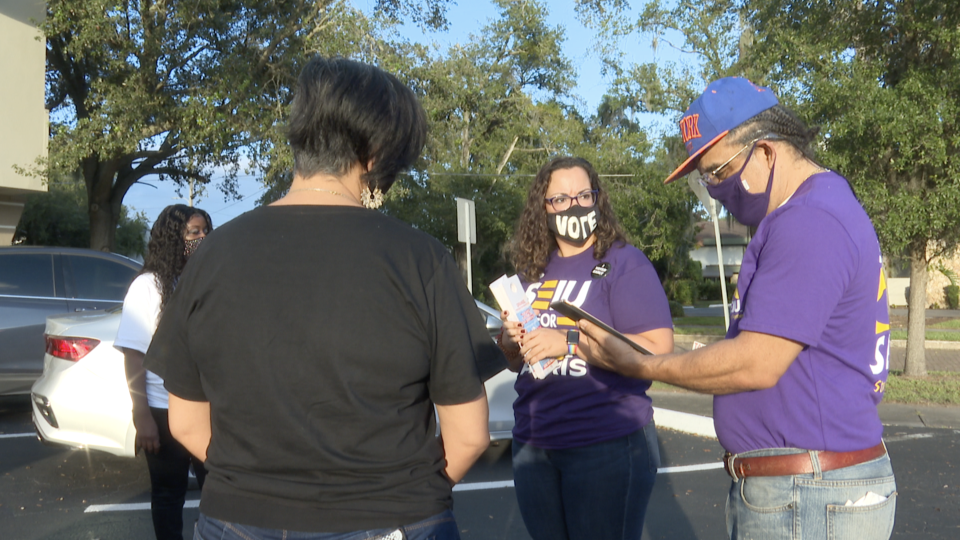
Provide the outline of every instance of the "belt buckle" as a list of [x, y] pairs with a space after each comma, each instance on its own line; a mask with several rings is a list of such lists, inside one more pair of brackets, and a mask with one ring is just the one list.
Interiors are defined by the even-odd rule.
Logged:
[[732, 477], [734, 482], [738, 482], [741, 478], [737, 474], [735, 467], [735, 460], [737, 455], [731, 453], [726, 456], [726, 466], [728, 474]]

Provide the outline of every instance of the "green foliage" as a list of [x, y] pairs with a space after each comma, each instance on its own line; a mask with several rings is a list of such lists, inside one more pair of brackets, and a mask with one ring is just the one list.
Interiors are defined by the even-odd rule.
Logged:
[[[48, 193], [39, 193], [28, 196], [20, 221], [15, 232], [13, 240], [13, 244], [74, 247], [87, 248], [90, 244], [90, 225], [87, 209], [87, 197], [82, 182], [63, 181], [50, 185]], [[115, 252], [131, 257], [143, 256], [146, 250], [147, 218], [141, 213], [130, 217], [127, 207], [122, 207], [116, 234]]]
[[490, 281], [511, 270], [502, 255], [524, 203], [529, 183], [544, 162], [557, 155], [575, 155], [588, 159], [597, 169], [630, 242], [650, 257], [668, 282], [685, 273], [692, 234], [689, 215], [694, 203], [690, 194], [661, 184], [670, 164], [663, 164], [629, 108], [612, 98], [606, 99], [594, 117], [584, 119], [570, 103], [573, 67], [562, 54], [563, 29], [546, 25], [547, 9], [543, 3], [498, 1], [499, 16], [464, 43], [438, 56], [417, 45], [401, 44], [379, 58], [381, 65], [388, 65], [419, 93], [432, 128], [424, 157], [413, 173], [402, 177], [388, 195], [385, 211], [437, 237], [462, 258], [463, 246], [456, 241], [455, 197], [474, 199], [477, 211], [478, 243], [473, 247], [474, 291], [483, 296]]
[[960, 286], [954, 285], [950, 285], [944, 288], [946, 300], [949, 309], [954, 310], [960, 308]]
[[950, 285], [955, 286], [957, 285], [957, 274], [951, 269], [947, 267], [942, 263], [938, 267], [938, 269], [944, 276], [948, 278]]
[[[923, 275], [933, 259], [953, 249], [960, 241], [960, 94], [956, 90], [960, 85], [960, 8], [937, 0], [857, 1], [756, 0], [749, 3], [749, 23], [756, 31], [755, 43], [744, 61], [769, 77], [760, 81], [776, 85], [801, 114], [823, 129], [821, 161], [846, 175], [875, 225], [884, 253], [908, 254], [914, 276]], [[926, 372], [921, 340], [908, 343], [907, 372], [919, 374]], [[912, 305], [911, 317], [922, 317], [923, 305]]]
[[[50, 0], [41, 29], [47, 41], [47, 107], [51, 112], [49, 160], [33, 173], [53, 178], [80, 172], [90, 197], [91, 248], [111, 249], [123, 197], [134, 182], [151, 175], [181, 183], [192, 179], [202, 184], [210, 182], [214, 170], [224, 175], [219, 187], [227, 196], [235, 195], [237, 173], [246, 164], [269, 180], [289, 170], [282, 129], [285, 108], [291, 98], [291, 88], [302, 66], [311, 54], [371, 56], [380, 44], [368, 18], [339, 0], [295, 0], [280, 2], [265, 0], [173, 0], [166, 2], [95, 0]], [[426, 26], [442, 26], [446, 0], [383, 0], [377, 4], [384, 17], [378, 27], [407, 16]]]
[[673, 300], [669, 300], [669, 306], [672, 319], [673, 318], [681, 318], [685, 316], [682, 303]]

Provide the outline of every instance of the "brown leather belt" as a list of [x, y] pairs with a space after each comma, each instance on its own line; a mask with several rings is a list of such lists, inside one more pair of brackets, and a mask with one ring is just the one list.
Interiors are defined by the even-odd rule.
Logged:
[[736, 481], [742, 478], [754, 476], [782, 476], [814, 473], [811, 453], [816, 453], [820, 466], [820, 471], [828, 471], [860, 464], [880, 457], [886, 454], [885, 444], [882, 442], [875, 446], [864, 450], [845, 452], [817, 451], [783, 455], [752, 457], [741, 457], [728, 453], [724, 455], [724, 467], [727, 473]]

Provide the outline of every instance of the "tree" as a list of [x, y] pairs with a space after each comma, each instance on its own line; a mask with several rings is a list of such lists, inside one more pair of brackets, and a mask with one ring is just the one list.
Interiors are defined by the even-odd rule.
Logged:
[[500, 16], [463, 44], [452, 48], [440, 57], [422, 47], [408, 44], [399, 46], [391, 58], [381, 58], [381, 65], [397, 73], [417, 91], [430, 121], [430, 134], [424, 156], [411, 175], [402, 177], [388, 199], [385, 211], [429, 233], [451, 248], [465, 267], [465, 249], [457, 241], [455, 198], [462, 197], [476, 201], [478, 244], [472, 251], [474, 269], [474, 291], [485, 297], [488, 283], [509, 269], [502, 254], [525, 200], [528, 183], [549, 155], [570, 152], [583, 139], [584, 125], [573, 109], [562, 102], [572, 87], [574, 69], [562, 53], [563, 30], [546, 25], [547, 11], [542, 3], [531, 1], [514, 2], [497, 0]]
[[927, 272], [933, 259], [956, 248], [960, 238], [960, 91], [960, 5], [932, 0], [882, 0], [870, 3], [857, 0], [808, 1], [756, 0], [749, 20], [757, 35], [749, 62], [770, 73], [769, 81], [791, 91], [798, 110], [823, 128], [823, 161], [843, 173], [850, 181], [876, 227], [885, 254], [906, 254], [910, 261], [911, 286], [905, 374], [912, 376], [926, 375], [924, 349]]
[[[33, 194], [28, 197], [21, 218], [14, 235], [13, 243], [20, 245], [32, 245], [77, 247], [84, 248], [90, 245], [90, 223], [87, 212], [87, 198], [83, 183], [80, 179], [66, 179], [51, 183], [48, 192]], [[146, 216], [141, 213], [131, 217], [128, 208], [122, 205], [116, 233], [115, 252], [131, 257], [143, 256], [145, 254], [148, 223]]]
[[[682, 1], [668, 7], [656, 1], [645, 3], [637, 20], [630, 19], [625, 0], [578, 0], [578, 13], [582, 21], [596, 30], [606, 72], [614, 76], [614, 82], [598, 113], [597, 120], [617, 127], [599, 131], [607, 151], [642, 133], [637, 117], [642, 114], [677, 120], [710, 80], [740, 72], [739, 62], [745, 43], [738, 26], [739, 18], [730, 0], [711, 0], [694, 3]], [[630, 239], [644, 249], [655, 265], [671, 298], [683, 283], [691, 278], [691, 263], [689, 253], [696, 232], [693, 228], [697, 202], [693, 193], [683, 187], [662, 185], [663, 178], [688, 157], [676, 129], [660, 134], [659, 140], [633, 143], [634, 148], [646, 148], [627, 170], [640, 171], [640, 182], [632, 188], [635, 193], [632, 203], [617, 205], [633, 209], [633, 216], [622, 218], [627, 229], [635, 233]], [[637, 39], [648, 36], [656, 49], [667, 46], [681, 53], [679, 60], [660, 60], [637, 64], [626, 62], [618, 43], [627, 38]]]
[[[134, 183], [151, 175], [181, 183], [192, 179], [205, 185], [215, 173], [224, 175], [219, 188], [227, 195], [235, 193], [236, 174], [247, 158], [269, 177], [275, 145], [292, 84], [309, 54], [351, 54], [369, 42], [369, 21], [359, 12], [336, 0], [124, 0], [51, 0], [41, 29], [47, 40], [47, 108], [52, 112], [49, 162], [37, 172], [50, 178], [80, 172], [87, 190], [92, 249], [113, 249], [123, 196]], [[445, 0], [380, 0], [377, 5], [387, 17], [407, 14], [422, 24], [442, 25]]]

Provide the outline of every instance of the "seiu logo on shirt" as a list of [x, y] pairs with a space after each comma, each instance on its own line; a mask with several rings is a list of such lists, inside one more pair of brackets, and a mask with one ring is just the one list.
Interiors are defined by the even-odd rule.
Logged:
[[[585, 361], [578, 357], [569, 357], [562, 360], [559, 368], [547, 375], [547, 377], [556, 376], [564, 376], [581, 377], [587, 374], [587, 365]], [[524, 363], [519, 375], [530, 372], [529, 364]]]
[[[566, 317], [560, 316], [549, 308], [550, 304], [557, 301], [565, 300], [580, 308], [586, 300], [593, 280], [581, 283], [574, 280], [551, 280], [540, 283], [531, 284], [526, 291], [527, 298], [533, 308], [539, 311], [540, 325], [545, 328], [555, 329], [559, 327], [576, 328], [576, 322]], [[567, 357], [562, 360], [559, 368], [548, 376], [568, 376], [579, 377], [587, 374], [587, 363], [579, 357]], [[529, 365], [525, 363], [519, 374], [529, 373]]]
[[540, 323], [542, 327], [555, 329], [559, 327], [576, 328], [576, 322], [566, 317], [559, 316], [555, 313], [547, 313], [551, 303], [565, 300], [580, 308], [586, 300], [592, 280], [581, 283], [574, 280], [551, 280], [540, 283], [531, 284], [526, 291], [527, 298], [534, 310], [540, 311]]

